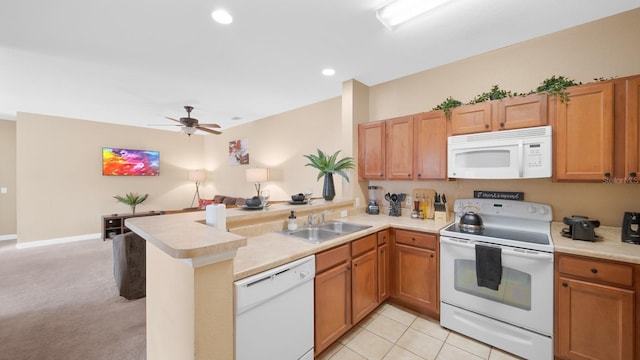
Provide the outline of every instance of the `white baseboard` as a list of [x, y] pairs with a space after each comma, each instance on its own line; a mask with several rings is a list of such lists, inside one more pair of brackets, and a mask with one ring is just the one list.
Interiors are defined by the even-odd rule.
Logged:
[[21, 249], [35, 247], [53, 245], [74, 242], [79, 241], [90, 240], [94, 240], [101, 239], [101, 233], [96, 233], [92, 234], [89, 234], [58, 238], [45, 240], [35, 241], [23, 243], [19, 242], [15, 245], [17, 249]]
[[0, 241], [15, 240], [17, 239], [17, 234], [9, 234], [5, 235], [0, 235]]

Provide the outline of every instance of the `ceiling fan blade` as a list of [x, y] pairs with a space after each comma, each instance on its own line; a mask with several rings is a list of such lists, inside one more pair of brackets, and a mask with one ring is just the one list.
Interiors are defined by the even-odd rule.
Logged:
[[222, 132], [214, 130], [213, 130], [199, 126], [195, 126], [196, 129], [206, 132], [218, 135], [221, 134], [222, 134]]
[[179, 123], [183, 124], [183, 122], [179, 120], [174, 119], [169, 117], [164, 117], [167, 119], [178, 122]]
[[210, 124], [200, 124], [197, 126], [212, 128], [220, 128], [220, 125], [216, 124], [212, 124], [214, 123]]

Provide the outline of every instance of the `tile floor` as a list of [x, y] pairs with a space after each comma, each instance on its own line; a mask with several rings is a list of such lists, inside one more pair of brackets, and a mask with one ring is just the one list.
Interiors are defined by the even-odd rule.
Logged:
[[484, 359], [497, 360], [515, 360], [520, 358], [485, 344], [443, 328], [434, 320], [420, 316], [413, 312], [395, 305], [385, 303], [319, 356], [316, 360], [354, 360], [369, 359], [402, 360], [476, 360]]

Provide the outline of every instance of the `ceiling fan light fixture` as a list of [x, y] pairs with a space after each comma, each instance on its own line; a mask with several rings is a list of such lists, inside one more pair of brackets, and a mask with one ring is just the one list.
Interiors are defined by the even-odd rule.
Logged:
[[184, 126], [180, 129], [189, 136], [191, 136], [194, 132], [195, 134], [196, 129], [192, 127], [190, 127]]
[[220, 24], [225, 25], [231, 24], [233, 22], [233, 18], [232, 17], [227, 11], [222, 9], [217, 9], [219, 10], [214, 10], [211, 15], [213, 19], [213, 20]]
[[395, 0], [382, 7], [376, 11], [376, 17], [387, 29], [392, 30], [398, 26], [443, 4], [451, 0]]

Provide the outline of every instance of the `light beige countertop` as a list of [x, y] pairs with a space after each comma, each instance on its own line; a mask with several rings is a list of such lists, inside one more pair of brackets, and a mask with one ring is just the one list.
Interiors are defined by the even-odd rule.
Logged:
[[442, 228], [449, 224], [444, 222], [437, 223], [433, 220], [416, 220], [406, 216], [396, 217], [385, 215], [373, 215], [363, 214], [343, 218], [335, 220], [372, 226], [366, 229], [342, 236], [319, 244], [315, 244], [283, 234], [273, 232], [248, 238], [247, 246], [238, 249], [237, 255], [234, 259], [234, 280], [238, 280], [306, 256], [311, 255], [385, 229], [391, 227], [399, 229], [436, 233]]
[[640, 264], [640, 245], [629, 244], [621, 241], [621, 228], [617, 227], [603, 226], [596, 228], [595, 233], [601, 238], [594, 242], [575, 240], [561, 236], [561, 230], [568, 226], [561, 222], [553, 222], [551, 228], [552, 237], [554, 244], [555, 252], [587, 256], [631, 263]]

